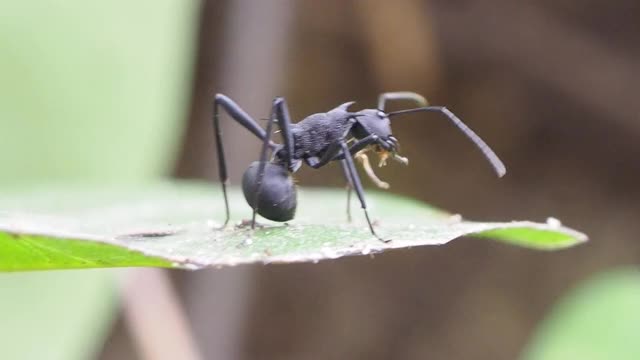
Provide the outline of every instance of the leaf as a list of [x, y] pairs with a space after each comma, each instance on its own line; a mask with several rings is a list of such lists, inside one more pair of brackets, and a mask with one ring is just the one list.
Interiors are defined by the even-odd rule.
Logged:
[[637, 340], [640, 329], [640, 271], [636, 268], [622, 268], [599, 274], [580, 285], [561, 300], [541, 325], [521, 358], [528, 360], [585, 359], [589, 360], [604, 359], [640, 359], [640, 344]]
[[[158, 266], [194, 269], [245, 263], [282, 263], [316, 261], [350, 255], [378, 253], [385, 250], [423, 245], [440, 245], [462, 236], [490, 237], [510, 243], [537, 249], [555, 249], [567, 247], [586, 241], [586, 235], [561, 226], [557, 220], [544, 224], [529, 222], [486, 223], [466, 221], [416, 201], [389, 194], [370, 193], [367, 198], [377, 231], [393, 241], [385, 244], [371, 236], [360, 210], [353, 206], [354, 224], [346, 223], [344, 191], [311, 189], [299, 189], [297, 218], [288, 225], [260, 220], [264, 226], [254, 231], [246, 226], [218, 229], [224, 216], [223, 201], [214, 184], [174, 183], [134, 189], [85, 189], [32, 191], [28, 194], [0, 197], [5, 211], [0, 211], [0, 270], [10, 271], [42, 269], [134, 266]], [[231, 190], [232, 219], [236, 222], [250, 218], [251, 210], [237, 190]]]

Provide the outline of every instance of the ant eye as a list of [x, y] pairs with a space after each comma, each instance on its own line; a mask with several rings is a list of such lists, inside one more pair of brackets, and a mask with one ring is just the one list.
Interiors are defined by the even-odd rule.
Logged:
[[384, 118], [386, 115], [384, 112], [380, 111], [378, 111], [377, 114], [380, 118]]

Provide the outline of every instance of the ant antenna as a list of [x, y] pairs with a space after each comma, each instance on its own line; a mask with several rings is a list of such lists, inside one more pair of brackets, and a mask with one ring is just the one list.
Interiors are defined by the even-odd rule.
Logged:
[[505, 165], [484, 141], [455, 115], [445, 107], [435, 106], [424, 107], [397, 111], [388, 113], [387, 116], [391, 118], [392, 116], [423, 111], [430, 111], [439, 112], [443, 114], [453, 122], [456, 127], [460, 130], [476, 145], [493, 167], [498, 176], [501, 177], [505, 175], [506, 171]]

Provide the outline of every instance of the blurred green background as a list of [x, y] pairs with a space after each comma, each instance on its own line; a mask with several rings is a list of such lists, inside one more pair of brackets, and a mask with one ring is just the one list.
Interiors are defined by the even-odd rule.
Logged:
[[[105, 182], [140, 182], [170, 175], [185, 123], [183, 119], [190, 93], [189, 86], [192, 76], [197, 3], [173, 1], [64, 1], [46, 0], [37, 2], [5, 1], [0, 3], [0, 144], [0, 183], [5, 189], [50, 183]], [[116, 271], [62, 271], [46, 273], [2, 274], [0, 280], [0, 359], [88, 359], [98, 357], [118, 311], [115, 279]]]
[[[640, 157], [640, 103], [636, 101], [640, 72], [640, 9], [638, 1], [417, 1], [303, 1], [283, 0], [90, 2], [49, 0], [26, 2], [8, 0], [0, 3], [0, 179], [5, 190], [58, 182], [144, 182], [163, 177], [217, 179], [210, 117], [212, 94], [224, 91], [257, 118], [267, 116], [272, 97], [286, 95], [295, 120], [352, 99], [363, 107], [372, 106], [381, 91], [412, 90], [455, 111], [491, 145], [507, 164], [508, 176], [498, 181], [470, 144], [445, 121], [418, 115], [392, 124], [411, 166], [398, 169], [393, 165], [378, 171], [394, 192], [414, 197], [476, 220], [529, 219], [543, 221], [550, 215], [591, 235], [588, 245], [556, 253], [533, 252], [489, 242], [459, 241], [445, 247], [417, 249], [323, 263], [279, 266], [248, 266], [191, 273], [171, 272], [203, 358], [496, 359], [636, 359], [640, 306], [637, 268], [638, 258]], [[115, 283], [120, 274], [107, 270], [0, 275], [0, 359], [142, 359], [119, 308]], [[259, 142], [228, 120], [224, 128], [230, 158], [232, 181], [237, 183], [247, 164], [257, 158]], [[338, 167], [316, 170], [303, 169], [298, 175], [300, 186], [344, 186]]]

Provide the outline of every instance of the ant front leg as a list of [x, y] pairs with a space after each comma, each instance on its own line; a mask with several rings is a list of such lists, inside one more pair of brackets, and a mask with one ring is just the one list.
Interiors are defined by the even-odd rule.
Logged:
[[[371, 134], [366, 137], [357, 141], [349, 147], [348, 152], [362, 162], [364, 168], [366, 173], [377, 186], [384, 189], [388, 189], [390, 185], [380, 180], [379, 180], [371, 168], [367, 156], [362, 151], [368, 146], [378, 142], [379, 138], [375, 134]], [[347, 163], [345, 159], [345, 155], [343, 151], [339, 151], [337, 155], [331, 160], [340, 160], [342, 170], [347, 182], [347, 221], [350, 222], [352, 221], [350, 204], [352, 191], [354, 187], [350, 177]]]
[[[367, 155], [361, 150], [360, 152], [356, 153], [355, 158], [359, 160], [364, 168], [365, 172], [374, 184], [379, 188], [387, 190], [391, 186], [387, 183], [379, 179], [371, 167]], [[353, 188], [349, 174], [348, 168], [346, 164], [346, 160], [344, 158], [340, 160], [341, 167], [346, 180], [347, 180], [346, 188], [347, 192], [347, 205], [346, 209], [347, 215], [347, 221], [350, 222], [352, 221], [350, 203], [351, 205], [351, 196]]]
[[369, 216], [362, 186], [354, 164], [353, 159], [349, 151], [348, 145], [344, 141], [340, 141], [340, 146], [344, 155], [344, 161], [346, 165], [348, 177], [359, 199], [367, 221], [371, 234], [383, 242], [387, 242], [391, 240], [386, 240], [377, 235], [374, 229]]
[[[352, 157], [369, 146], [375, 144], [379, 145], [383, 148], [389, 150], [389, 146], [376, 135], [375, 134], [371, 134], [359, 140], [358, 140], [349, 147], [348, 150]], [[343, 160], [345, 157], [344, 152], [340, 151], [330, 160]]]
[[236, 103], [228, 97], [222, 94], [216, 94], [213, 109], [213, 125], [217, 152], [219, 172], [219, 179], [221, 183], [225, 205], [225, 220], [222, 229], [229, 223], [230, 215], [228, 197], [226, 187], [228, 180], [228, 176], [222, 140], [222, 131], [219, 122], [219, 108], [221, 107], [237, 122], [263, 141], [267, 141], [269, 146], [274, 148], [275, 144], [268, 140], [265, 130], [261, 128], [257, 122], [250, 116]]

